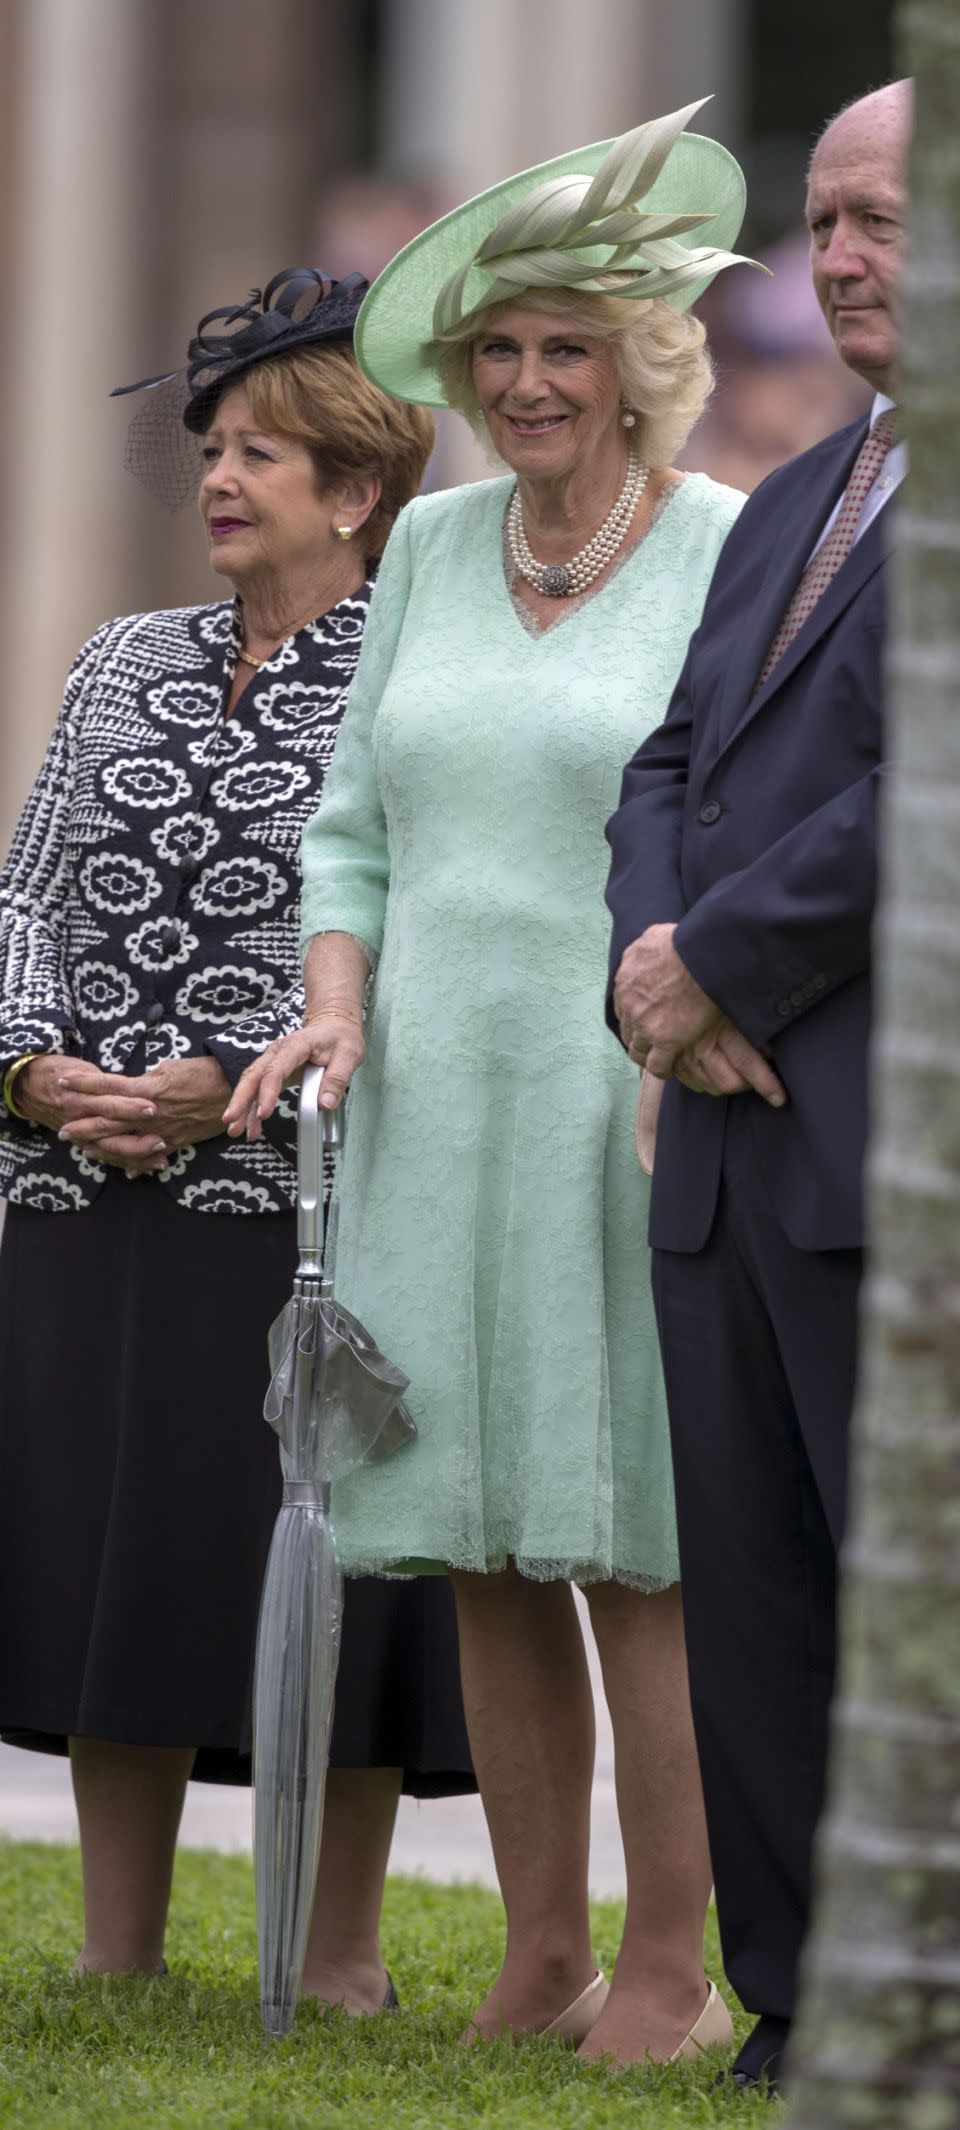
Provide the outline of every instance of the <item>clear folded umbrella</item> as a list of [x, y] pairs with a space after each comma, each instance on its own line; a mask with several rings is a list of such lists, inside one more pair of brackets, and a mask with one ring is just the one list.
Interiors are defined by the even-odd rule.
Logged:
[[323, 1252], [323, 1150], [341, 1144], [341, 1114], [318, 1111], [323, 1068], [310, 1067], [302, 1081], [299, 1115], [298, 1267], [292, 1297], [273, 1326], [268, 1340], [272, 1374], [263, 1413], [279, 1437], [284, 1487], [261, 1596], [254, 1690], [254, 1845], [261, 2011], [265, 2030], [276, 2037], [289, 2032], [297, 2002], [316, 1881], [342, 1613], [343, 1583], [329, 1512], [331, 1483], [365, 1461], [382, 1460], [417, 1433], [402, 1398], [410, 1379], [383, 1355], [362, 1325], [334, 1299], [336, 1200]]

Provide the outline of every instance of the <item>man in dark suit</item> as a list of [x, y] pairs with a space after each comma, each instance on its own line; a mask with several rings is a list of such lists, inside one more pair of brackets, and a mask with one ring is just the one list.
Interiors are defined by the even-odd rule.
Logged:
[[665, 724], [642, 746], [625, 773], [621, 806], [611, 823], [611, 1023], [635, 1059], [664, 1082], [651, 1210], [655, 1294], [671, 1415], [690, 1675], [727, 1973], [757, 2023], [732, 2069], [741, 2083], [775, 2079], [794, 2008], [797, 1960], [809, 1914], [812, 1837], [823, 1799], [828, 1713], [834, 1672], [836, 1552], [844, 1528], [847, 1430], [854, 1389], [862, 1242], [862, 1165], [867, 1130], [871, 931], [876, 885], [876, 801], [882, 770], [882, 668], [887, 501], [905, 470], [893, 426], [910, 84], [896, 83], [850, 106], [822, 135], [811, 162], [807, 206], [814, 284], [841, 359], [875, 388], [873, 412], [773, 474], [749, 499], [725, 546]]

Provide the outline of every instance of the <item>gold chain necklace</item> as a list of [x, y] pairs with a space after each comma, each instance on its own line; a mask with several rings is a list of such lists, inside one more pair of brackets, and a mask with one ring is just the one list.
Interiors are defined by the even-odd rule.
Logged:
[[[316, 613], [311, 613], [305, 621], [290, 629], [275, 650], [266, 659], [257, 659], [244, 648], [242, 642], [238, 643], [236, 653], [238, 660], [254, 670], [259, 671], [269, 664], [278, 654], [282, 644], [317, 620]], [[240, 624], [241, 630], [244, 624], [241, 616]]]
[[[278, 654], [283, 642], [310, 626], [318, 619], [316, 612], [311, 612], [305, 621], [290, 629], [275, 650], [265, 659], [257, 659], [244, 647], [242, 641], [237, 643], [236, 654], [238, 660], [254, 670], [259, 671], [269, 664]], [[355, 595], [351, 593], [343, 593], [332, 603], [337, 606], [346, 598]], [[243, 631], [242, 601], [240, 601], [239, 630]], [[360, 586], [354, 589], [362, 589], [363, 578]]]

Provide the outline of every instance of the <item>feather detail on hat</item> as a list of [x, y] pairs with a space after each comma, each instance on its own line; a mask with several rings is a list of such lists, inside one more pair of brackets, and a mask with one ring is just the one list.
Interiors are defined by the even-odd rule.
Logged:
[[567, 290], [630, 296], [639, 302], [661, 297], [680, 313], [695, 303], [718, 271], [742, 262], [734, 248], [743, 219], [746, 190], [736, 158], [718, 141], [684, 129], [706, 98], [647, 122], [620, 137], [582, 146], [499, 182], [443, 216], [411, 240], [383, 270], [360, 307], [354, 339], [364, 374], [399, 399], [437, 406], [447, 397], [437, 358], [444, 343], [470, 336], [473, 321], [495, 304], [522, 302], [529, 291]]
[[[433, 332], [437, 341], [455, 332], [469, 314], [515, 298], [518, 289], [562, 287], [611, 292], [610, 275], [617, 275], [616, 294], [648, 298], [665, 297], [730, 265], [752, 262], [735, 253], [707, 246], [693, 247], [675, 242], [677, 237], [714, 219], [711, 209], [645, 213], [639, 204], [657, 180], [680, 134], [708, 97], [668, 115], [642, 124], [613, 142], [593, 177], [566, 174], [535, 185], [525, 197], [513, 203], [471, 256], [441, 287], [434, 307]], [[468, 278], [479, 266], [492, 277], [485, 294], [468, 305], [463, 302]]]

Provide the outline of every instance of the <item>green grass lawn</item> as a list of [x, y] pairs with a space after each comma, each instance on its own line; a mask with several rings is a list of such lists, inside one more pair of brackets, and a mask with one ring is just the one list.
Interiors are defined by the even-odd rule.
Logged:
[[[491, 2130], [645, 2130], [778, 2121], [777, 2106], [755, 2096], [713, 2089], [714, 2064], [617, 2072], [582, 2064], [555, 2043], [502, 2041], [464, 2052], [455, 2043], [466, 2016], [488, 1987], [500, 1959], [503, 1923], [497, 1898], [485, 1890], [394, 1879], [388, 1889], [383, 1943], [402, 2001], [402, 2012], [355, 2023], [302, 2005], [289, 2041], [268, 2043], [259, 2025], [251, 1873], [245, 1859], [182, 1852], [178, 1865], [167, 1951], [172, 1973], [165, 1981], [75, 1979], [70, 1972], [80, 1933], [80, 1867], [76, 1848], [0, 1843], [0, 2124], [25, 2130], [289, 2130], [460, 2130], [460, 2125], [489, 2125]], [[594, 1913], [597, 1956], [609, 1972], [622, 1919], [618, 1903], [597, 1903]], [[708, 1942], [708, 1969], [721, 1978], [716, 1938]]]

